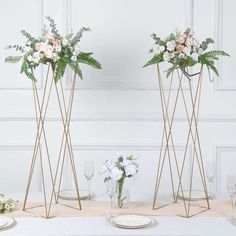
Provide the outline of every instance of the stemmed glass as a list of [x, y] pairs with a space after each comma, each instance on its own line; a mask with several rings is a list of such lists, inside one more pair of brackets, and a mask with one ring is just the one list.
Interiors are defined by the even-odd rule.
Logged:
[[232, 217], [234, 220], [235, 216], [235, 202], [236, 198], [235, 200], [236, 194], [236, 176], [230, 175], [228, 175], [227, 178], [227, 186], [228, 194], [230, 195], [232, 208]]
[[107, 181], [107, 188], [106, 190], [108, 195], [110, 199], [110, 219], [112, 216], [112, 211], [113, 197], [115, 196], [116, 192], [116, 182], [112, 180], [108, 180], [110, 181]]
[[89, 194], [88, 195], [88, 200], [92, 199], [91, 198], [91, 188], [90, 190], [91, 181], [94, 175], [94, 162], [92, 161], [85, 161], [84, 164], [84, 173], [86, 180], [87, 178], [88, 190]]
[[209, 195], [211, 199], [215, 197], [213, 188], [215, 182], [216, 176], [216, 163], [214, 161], [210, 161], [206, 163], [206, 173], [209, 184]]

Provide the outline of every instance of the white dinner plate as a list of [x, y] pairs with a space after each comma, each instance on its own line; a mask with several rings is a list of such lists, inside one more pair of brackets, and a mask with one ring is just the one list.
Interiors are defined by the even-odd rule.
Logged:
[[[198, 190], [192, 190], [190, 200], [194, 201], [206, 199], [206, 195], [204, 191]], [[182, 191], [180, 191], [178, 197], [181, 199], [188, 200], [189, 198], [190, 191], [188, 190], [184, 190], [182, 195]], [[208, 192], [208, 197], [211, 198], [211, 194], [209, 193]]]
[[13, 218], [5, 216], [0, 216], [0, 230], [3, 229], [7, 228], [12, 225], [13, 225], [15, 221], [14, 220]]
[[111, 224], [117, 227], [118, 227], [126, 229], [138, 229], [147, 227], [156, 222], [155, 221], [153, 218], [147, 216], [141, 215], [133, 215], [129, 214], [131, 215], [123, 215], [115, 216], [113, 217], [109, 220]]
[[[59, 192], [59, 198], [65, 200], [77, 200], [77, 191], [75, 189], [72, 189], [68, 190], [63, 190]], [[89, 191], [87, 190], [79, 190], [80, 200], [84, 200], [88, 199], [89, 195]], [[94, 193], [92, 192], [90, 192], [91, 198], [94, 196]]]

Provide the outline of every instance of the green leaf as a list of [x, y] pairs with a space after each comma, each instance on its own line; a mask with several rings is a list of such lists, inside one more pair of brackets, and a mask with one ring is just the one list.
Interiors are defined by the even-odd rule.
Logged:
[[62, 38], [60, 34], [58, 32], [55, 21], [54, 20], [54, 19], [48, 16], [44, 17], [50, 22], [50, 25], [52, 33], [59, 38]]
[[89, 53], [82, 52], [78, 55], [78, 59], [77, 62], [89, 65], [93, 67], [94, 68], [98, 69], [102, 69], [102, 67], [100, 63], [92, 57], [90, 56], [94, 53], [88, 52]]
[[34, 76], [32, 67], [31, 69], [27, 61], [25, 60], [22, 65], [21, 69], [21, 73], [25, 73], [25, 75], [29, 78], [34, 81], [37, 81], [35, 77]]
[[34, 42], [36, 39], [27, 32], [25, 30], [21, 30], [21, 32], [30, 42]]
[[82, 79], [83, 79], [82, 71], [81, 70], [78, 64], [78, 63], [70, 61], [69, 60], [68, 64], [71, 68], [74, 72], [75, 71], [76, 74]]
[[5, 62], [8, 63], [16, 63], [20, 61], [22, 57], [23, 56], [9, 56], [5, 58]]
[[172, 74], [175, 69], [177, 69], [176, 65], [173, 65], [173, 66], [169, 68], [166, 72], [167, 72], [166, 77], [167, 75], [167, 78]]
[[210, 66], [210, 70], [211, 68], [218, 77], [219, 77], [219, 74], [217, 68], [212, 64], [211, 63], [207, 64], [207, 66], [208, 70]]
[[86, 27], [82, 27], [79, 31], [78, 33], [77, 31], [77, 33], [72, 40], [71, 45], [73, 46], [78, 42], [79, 42], [84, 32], [89, 31], [90, 31], [90, 29]]
[[105, 177], [104, 179], [104, 183], [109, 181], [110, 179], [111, 181], [111, 177]]
[[206, 41], [209, 45], [209, 43], [213, 44], [214, 42], [215, 41], [211, 38], [207, 38]]
[[221, 50], [213, 50], [208, 52], [207, 52], [201, 55], [201, 57], [207, 57], [222, 56], [231, 56], [229, 54]]
[[63, 76], [65, 72], [67, 64], [67, 59], [65, 57], [61, 57], [56, 64], [55, 77], [55, 82], [57, 83]]
[[143, 68], [148, 66], [151, 65], [159, 63], [163, 61], [163, 54], [158, 54], [157, 56], [157, 54], [153, 56], [153, 58], [144, 65]]
[[23, 53], [24, 53], [24, 50], [22, 46], [18, 45], [9, 45], [4, 48], [6, 49], [16, 49], [14, 50], [19, 51]]

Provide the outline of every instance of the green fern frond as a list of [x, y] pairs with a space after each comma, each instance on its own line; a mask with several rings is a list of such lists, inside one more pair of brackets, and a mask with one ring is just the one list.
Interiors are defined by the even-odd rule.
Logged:
[[204, 57], [208, 57], [223, 56], [231, 56], [229, 54], [223, 51], [219, 50], [214, 50], [207, 52], [201, 55], [201, 58], [203, 56]]
[[158, 54], [160, 55], [154, 55], [153, 58], [144, 65], [143, 68], [148, 66], [151, 65], [159, 63], [163, 61], [163, 54]]
[[34, 81], [37, 81], [35, 77], [34, 76], [32, 67], [31, 69], [29, 65], [27, 62], [28, 61], [24, 61], [21, 68], [21, 73], [25, 73], [26, 76], [30, 79]]
[[98, 69], [102, 69], [102, 67], [100, 63], [92, 57], [90, 56], [94, 53], [88, 52], [89, 53], [81, 52], [78, 56], [78, 60], [76, 60], [80, 63], [86, 64], [94, 68]]
[[82, 72], [78, 64], [74, 62], [70, 61], [69, 60], [68, 64], [71, 68], [74, 72], [75, 70], [76, 75], [77, 74], [82, 80], [83, 78]]
[[57, 83], [63, 76], [65, 72], [67, 64], [67, 60], [63, 57], [59, 59], [56, 65], [55, 76], [55, 82]]
[[5, 62], [8, 63], [17, 63], [21, 60], [22, 56], [9, 56], [5, 58]]
[[89, 31], [90, 31], [90, 28], [84, 27], [82, 27], [79, 31], [79, 33], [78, 31], [72, 40], [71, 45], [73, 46], [78, 42], [79, 42], [84, 32]]

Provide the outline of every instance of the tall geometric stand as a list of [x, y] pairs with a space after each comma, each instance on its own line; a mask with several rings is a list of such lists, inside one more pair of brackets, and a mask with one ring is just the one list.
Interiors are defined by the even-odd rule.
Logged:
[[[66, 100], [62, 86], [61, 80], [56, 83], [54, 77], [54, 70], [52, 69], [53, 72], [51, 77], [49, 76], [50, 68], [53, 68], [49, 63], [46, 76], [44, 83], [43, 94], [40, 102], [39, 93], [35, 81], [32, 81], [35, 110], [37, 126], [37, 130], [36, 135], [33, 153], [29, 174], [24, 201], [23, 208], [24, 211], [29, 211], [34, 208], [43, 207], [45, 214], [41, 217], [50, 218], [51, 216], [50, 214], [53, 201], [58, 204], [59, 200], [59, 194], [61, 186], [62, 177], [64, 164], [66, 155], [66, 150], [68, 150], [72, 172], [76, 190], [78, 203], [79, 207], [74, 209], [82, 210], [81, 206], [78, 183], [72, 147], [70, 132], [70, 124], [72, 109], [75, 87], [76, 77], [75, 73], [72, 80], [72, 87], [70, 93], [68, 104], [66, 104]], [[63, 125], [63, 134], [62, 139], [60, 145], [60, 149], [56, 167], [55, 176], [53, 173], [46, 130], [44, 125], [52, 90], [54, 84], [56, 93], [62, 121]], [[30, 207], [27, 207], [27, 202], [33, 175], [35, 169], [35, 165], [37, 158], [39, 158], [42, 183], [42, 189], [44, 202], [42, 205]], [[45, 168], [44, 163], [47, 162], [49, 168], [49, 172], [51, 187], [49, 192], [50, 194], [48, 199], [47, 197], [46, 183], [45, 172]], [[46, 154], [46, 158], [42, 153], [41, 146], [41, 142], [45, 144]], [[60, 175], [58, 181], [58, 175], [60, 169]], [[56, 185], [58, 188], [56, 192]]]
[[[203, 161], [200, 141], [198, 127], [198, 118], [202, 86], [203, 68], [201, 65], [200, 72], [187, 81], [187, 89], [184, 89], [184, 73], [176, 69], [175, 75], [173, 72], [170, 79], [165, 78], [165, 80], [169, 80], [169, 87], [166, 95], [161, 76], [159, 64], [157, 64], [157, 74], [160, 94], [162, 110], [163, 125], [164, 125], [163, 129], [160, 153], [158, 163], [153, 201], [153, 210], [155, 210], [170, 204], [161, 205], [157, 203], [158, 194], [163, 173], [163, 168], [166, 161], [169, 167], [171, 184], [173, 199], [173, 203], [178, 202], [180, 193], [181, 193], [181, 201], [183, 201], [184, 214], [180, 215], [189, 218], [190, 217], [210, 209], [209, 198]], [[182, 98], [186, 115], [187, 125], [187, 136], [183, 156], [181, 160], [177, 157], [175, 146], [173, 131], [173, 124], [175, 121], [176, 110], [180, 101], [180, 98]], [[197, 206], [198, 210], [192, 213], [191, 209], [193, 207], [191, 199], [193, 188], [193, 177], [196, 171], [200, 173], [200, 178], [205, 197], [206, 206]], [[192, 155], [189, 180], [188, 192], [185, 191], [183, 184], [183, 174], [186, 167], [186, 159], [188, 158], [187, 151], [189, 148], [192, 144]], [[173, 94], [173, 79], [176, 79], [178, 83], [176, 93]], [[173, 170], [174, 166], [177, 174], [174, 178]], [[170, 101], [174, 101], [171, 110], [170, 107]], [[194, 90], [193, 81], [197, 85]], [[177, 180], [177, 186], [174, 182], [175, 177]], [[188, 96], [190, 101], [185, 98]]]

